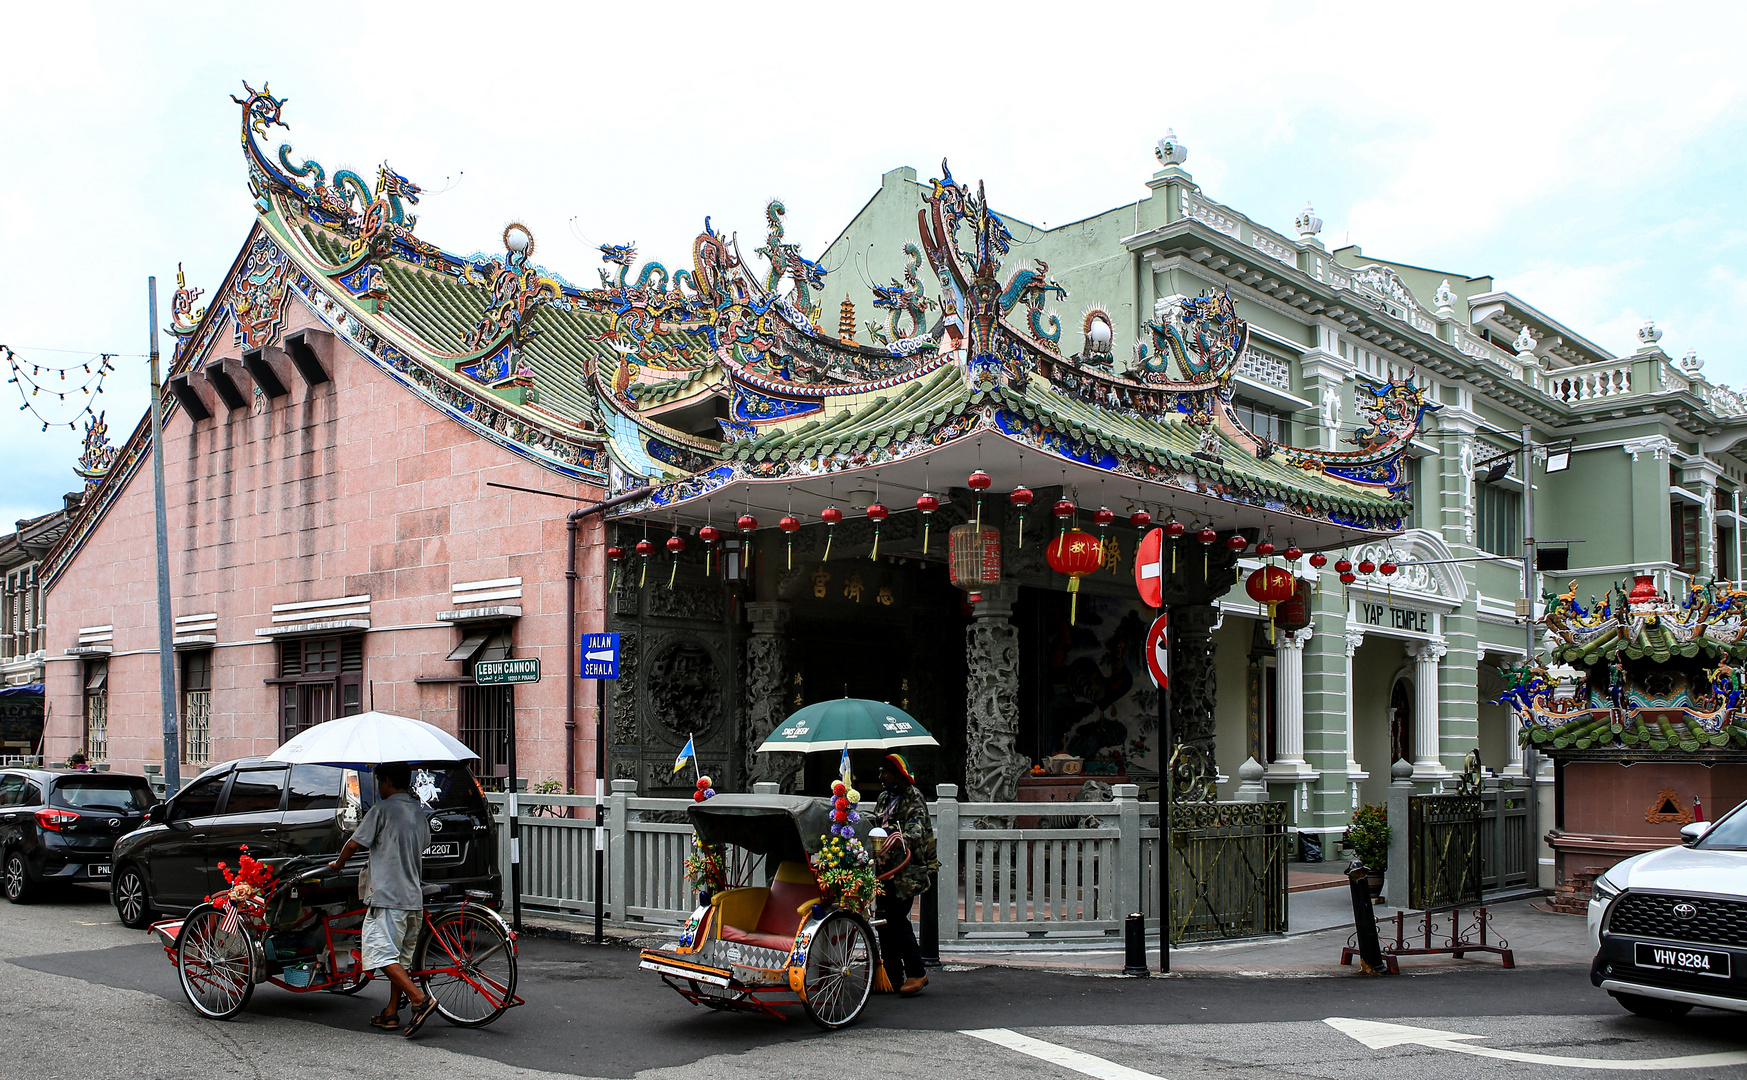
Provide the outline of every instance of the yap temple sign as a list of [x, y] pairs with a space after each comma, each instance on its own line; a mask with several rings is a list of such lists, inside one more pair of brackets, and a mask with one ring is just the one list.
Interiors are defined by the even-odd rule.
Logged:
[[1426, 611], [1397, 607], [1385, 604], [1359, 601], [1353, 604], [1355, 616], [1353, 620], [1363, 625], [1414, 633], [1430, 634], [1435, 631], [1434, 615]]

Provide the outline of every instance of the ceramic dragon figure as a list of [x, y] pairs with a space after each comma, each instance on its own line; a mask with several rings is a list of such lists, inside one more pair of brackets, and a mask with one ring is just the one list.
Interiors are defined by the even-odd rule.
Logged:
[[785, 241], [782, 219], [786, 214], [786, 207], [779, 200], [773, 200], [767, 205], [766, 216], [769, 229], [765, 245], [755, 249], [756, 253], [766, 257], [771, 265], [765, 281], [766, 292], [775, 293], [785, 278], [792, 280], [794, 288], [792, 299], [795, 306], [804, 313], [812, 312], [811, 290], [822, 289], [826, 270], [817, 263], [802, 256], [798, 245]]
[[926, 328], [926, 315], [934, 303], [924, 294], [918, 272], [922, 264], [922, 251], [914, 244], [906, 244], [902, 250], [909, 260], [904, 269], [902, 281], [894, 278], [888, 286], [873, 285], [874, 306], [892, 311], [889, 322], [891, 338], [902, 340], [917, 335]]
[[466, 342], [468, 350], [483, 350], [507, 332], [511, 349], [518, 348], [534, 333], [529, 324], [536, 309], [542, 305], [568, 308], [568, 300], [558, 282], [542, 274], [532, 261], [535, 245], [531, 232], [520, 223], [513, 223], [504, 230], [505, 255], [500, 259], [468, 264], [465, 269], [467, 283], [488, 290], [484, 310]]
[[1238, 317], [1228, 289], [1192, 297], [1175, 297], [1161, 303], [1156, 310], [1157, 320], [1144, 323], [1142, 328], [1151, 334], [1151, 344], [1142, 343], [1136, 346], [1136, 372], [1141, 382], [1156, 383], [1171, 381], [1171, 365], [1176, 364], [1186, 382], [1228, 384], [1248, 346], [1249, 324]]
[[1053, 352], [1058, 352], [1062, 330], [1059, 318], [1053, 314], [1049, 314], [1046, 321], [1043, 307], [1046, 295], [1053, 292], [1060, 299], [1066, 299], [1068, 294], [1065, 288], [1048, 277], [1048, 263], [1040, 259], [1034, 261], [1035, 268], [1024, 268], [1015, 273], [999, 296], [998, 303], [1004, 316], [1009, 314], [1023, 302], [1027, 310], [1026, 327], [1035, 339]]

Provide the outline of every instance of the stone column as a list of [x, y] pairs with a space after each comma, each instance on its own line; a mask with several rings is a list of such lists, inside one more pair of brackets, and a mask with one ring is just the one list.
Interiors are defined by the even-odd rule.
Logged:
[[1406, 652], [1415, 662], [1415, 675], [1413, 751], [1413, 774], [1416, 779], [1437, 779], [1448, 775], [1442, 764], [1440, 756], [1440, 664], [1449, 646], [1441, 640], [1410, 643]]
[[[1216, 705], [1216, 681], [1215, 652], [1210, 633], [1219, 620], [1220, 612], [1215, 604], [1186, 604], [1170, 608], [1171, 652], [1170, 704], [1173, 732], [1177, 743], [1198, 748], [1204, 754], [1210, 771], [1218, 771], [1215, 755]], [[1163, 752], [1167, 755], [1172, 751], [1167, 747]]]
[[790, 616], [790, 605], [784, 601], [751, 602], [746, 605], [751, 631], [746, 640], [742, 685], [743, 693], [741, 744], [744, 756], [745, 772], [751, 783], [774, 782], [791, 791], [799, 775], [804, 759], [800, 754], [759, 754], [757, 748], [791, 712], [787, 698], [789, 683], [788, 644], [786, 625]]
[[1016, 800], [1018, 780], [1027, 771], [1027, 762], [1016, 749], [1019, 720], [1018, 702], [1019, 632], [1011, 621], [1012, 606], [1018, 595], [1017, 583], [1001, 582], [982, 588], [982, 599], [973, 605], [974, 618], [967, 631], [966, 738], [966, 802], [1000, 802]]
[[1315, 776], [1304, 757], [1304, 698], [1303, 653], [1305, 644], [1310, 640], [1314, 627], [1307, 627], [1302, 630], [1279, 634], [1276, 652], [1276, 758], [1268, 767], [1270, 779], [1285, 777], [1301, 779]]
[[1356, 782], [1365, 772], [1356, 758], [1356, 716], [1353, 703], [1354, 685], [1353, 670], [1355, 652], [1363, 644], [1364, 632], [1357, 628], [1349, 628], [1344, 632], [1346, 664], [1345, 674], [1346, 690], [1345, 698], [1346, 768], [1349, 783]]

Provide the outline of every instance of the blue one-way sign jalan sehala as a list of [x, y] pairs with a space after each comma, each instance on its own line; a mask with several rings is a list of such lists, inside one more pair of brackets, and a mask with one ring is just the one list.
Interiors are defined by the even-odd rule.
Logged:
[[619, 633], [584, 634], [581, 644], [581, 662], [579, 670], [579, 677], [593, 679], [615, 679], [619, 678], [620, 637]]

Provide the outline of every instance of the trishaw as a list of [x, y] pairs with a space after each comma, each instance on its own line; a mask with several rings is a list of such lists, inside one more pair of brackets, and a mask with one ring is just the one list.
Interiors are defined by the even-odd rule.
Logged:
[[817, 1025], [832, 1030], [855, 1022], [883, 974], [871, 914], [873, 894], [872, 857], [854, 836], [844, 840], [833, 827], [831, 800], [775, 794], [719, 794], [687, 809], [695, 830], [694, 879], [704, 877], [704, 902], [694, 911], [675, 946], [642, 951], [640, 967], [651, 970], [693, 1004], [782, 1016], [775, 1005], [799, 1003]]
[[[362, 968], [361, 927], [365, 911], [356, 901], [356, 877], [329, 870], [327, 856], [305, 856], [279, 864], [269, 885], [238, 903], [226, 898], [200, 905], [184, 918], [158, 922], [151, 927], [177, 970], [181, 985], [196, 1010], [213, 1020], [232, 1017], [248, 1004], [256, 985], [266, 982], [295, 993], [327, 992], [354, 995], [374, 977]], [[476, 1028], [492, 1023], [509, 1008], [524, 1003], [515, 995], [517, 946], [514, 933], [486, 903], [490, 893], [468, 889], [456, 898], [445, 885], [425, 885], [426, 906], [410, 974], [436, 1000], [438, 1013], [454, 1025]]]

